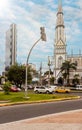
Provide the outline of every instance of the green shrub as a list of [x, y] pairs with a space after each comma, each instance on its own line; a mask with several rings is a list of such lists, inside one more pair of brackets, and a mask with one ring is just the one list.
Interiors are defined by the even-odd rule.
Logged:
[[9, 94], [11, 85], [10, 82], [6, 82], [3, 86], [3, 89], [5, 94]]

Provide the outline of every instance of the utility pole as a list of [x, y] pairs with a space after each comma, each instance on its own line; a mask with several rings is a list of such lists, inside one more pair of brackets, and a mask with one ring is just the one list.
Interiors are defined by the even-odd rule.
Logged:
[[49, 71], [48, 80], [48, 84], [50, 87], [50, 68], [51, 64], [50, 61], [50, 57], [48, 55], [48, 61]]

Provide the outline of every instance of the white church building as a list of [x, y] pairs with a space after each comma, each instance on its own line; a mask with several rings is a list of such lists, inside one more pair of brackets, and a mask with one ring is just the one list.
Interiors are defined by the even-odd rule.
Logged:
[[66, 41], [65, 28], [64, 19], [64, 15], [62, 7], [62, 1], [60, 0], [59, 1], [57, 14], [57, 18], [55, 30], [55, 37], [54, 52], [54, 77], [56, 78], [56, 82], [61, 75], [58, 75], [59, 71], [60, 73], [60, 68], [63, 62], [65, 62], [67, 60], [72, 62], [73, 64], [74, 62], [77, 63], [77, 69], [76, 71], [72, 71], [70, 74], [70, 79], [73, 79], [73, 77], [76, 73], [77, 74], [79, 75], [80, 83], [82, 83], [82, 57], [81, 53], [77, 54], [74, 54], [68, 55], [66, 49], [67, 45]]

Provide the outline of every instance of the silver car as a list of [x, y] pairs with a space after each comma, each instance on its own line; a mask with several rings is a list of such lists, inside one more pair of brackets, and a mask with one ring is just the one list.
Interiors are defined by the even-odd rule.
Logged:
[[35, 93], [45, 93], [49, 94], [50, 93], [54, 93], [54, 89], [51, 87], [46, 87], [42, 86], [40, 87], [35, 87], [34, 90]]

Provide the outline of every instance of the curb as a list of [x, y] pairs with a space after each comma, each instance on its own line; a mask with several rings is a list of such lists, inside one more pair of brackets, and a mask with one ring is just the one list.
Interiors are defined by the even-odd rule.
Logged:
[[76, 96], [74, 97], [65, 98], [55, 99], [46, 100], [32, 101], [25, 101], [21, 102], [9, 103], [8, 102], [0, 104], [0, 107], [7, 106], [16, 105], [27, 104], [40, 103], [54, 102], [59, 101], [70, 100], [79, 99], [80, 97], [81, 96]]

